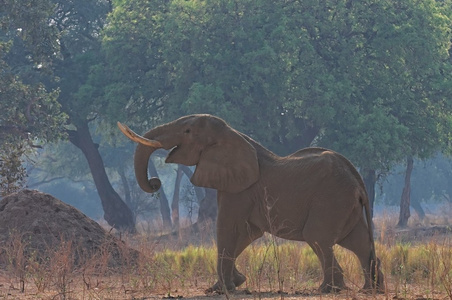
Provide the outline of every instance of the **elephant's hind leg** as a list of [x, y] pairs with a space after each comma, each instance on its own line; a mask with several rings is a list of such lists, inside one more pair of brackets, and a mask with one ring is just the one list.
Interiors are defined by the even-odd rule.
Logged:
[[384, 292], [384, 282], [383, 275], [380, 269], [379, 262], [371, 262], [371, 246], [369, 238], [368, 228], [363, 219], [361, 219], [350, 233], [342, 240], [337, 244], [355, 253], [359, 260], [362, 267], [365, 279], [365, 282], [362, 290], [365, 292], [376, 290], [376, 292]]
[[327, 245], [323, 245], [318, 242], [308, 242], [311, 247], [319, 259], [321, 263], [324, 276], [323, 282], [319, 288], [320, 293], [324, 293], [339, 292], [340, 290], [347, 289], [345, 284], [343, 275], [343, 271], [336, 259], [333, 251], [332, 246]]

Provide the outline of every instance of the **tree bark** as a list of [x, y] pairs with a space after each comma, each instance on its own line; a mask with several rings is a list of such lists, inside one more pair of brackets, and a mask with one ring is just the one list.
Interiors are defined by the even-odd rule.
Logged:
[[[159, 196], [160, 210], [161, 215], [164, 229], [170, 229], [172, 228], [172, 224], [170, 210], [169, 203], [165, 193], [164, 192], [163, 188], [161, 188], [159, 192]], [[148, 167], [150, 175], [154, 177], [158, 177], [158, 173], [152, 160], [150, 158]]]
[[[217, 191], [213, 189], [206, 188], [202, 188], [194, 186], [196, 197], [197, 195], [199, 206], [197, 223], [200, 223], [204, 221], [209, 220], [215, 223], [217, 216]], [[185, 166], [181, 165], [182, 170], [189, 179], [193, 174], [190, 168]], [[203, 192], [204, 189], [204, 194]]]
[[368, 195], [369, 199], [370, 213], [372, 220], [373, 218], [374, 205], [375, 197], [375, 185], [377, 180], [376, 171], [377, 170], [367, 169], [363, 169], [362, 171], [362, 175], [363, 179]]
[[176, 177], [174, 190], [172, 203], [171, 204], [171, 211], [173, 226], [173, 230], [179, 230], [180, 226], [180, 221], [179, 223], [180, 218], [179, 213], [180, 187], [181, 180], [183, 173], [183, 171], [182, 171], [180, 166], [179, 165], [176, 171]]
[[135, 213], [136, 213], [135, 209], [136, 209], [133, 204], [131, 198], [131, 193], [129, 183], [126, 176], [124, 166], [122, 165], [120, 166], [119, 166], [117, 170], [119, 175], [121, 179], [122, 184], [124, 191], [124, 201], [131, 211], [134, 212], [135, 217], [136, 217]]
[[[199, 203], [202, 199], [203, 199], [205, 195], [204, 190], [205, 189], [197, 186], [194, 186], [194, 190]], [[179, 165], [179, 166], [186, 176], [190, 179], [193, 175], [193, 174], [192, 170], [188, 167], [184, 165]]]
[[101, 156], [98, 150], [98, 146], [93, 141], [86, 121], [82, 123], [77, 125], [77, 130], [69, 131], [69, 138], [70, 142], [80, 149], [83, 153], [88, 162], [89, 167], [96, 187], [99, 195], [104, 212], [104, 218], [111, 227], [122, 231], [126, 230], [132, 233], [136, 232], [133, 213], [131, 211], [112, 187], [105, 170], [104, 164]]
[[410, 216], [410, 196], [411, 188], [410, 186], [411, 176], [413, 168], [413, 158], [414, 157], [411, 156], [407, 157], [407, 165], [405, 175], [405, 182], [402, 194], [401, 196], [400, 207], [399, 221], [397, 225], [399, 227], [403, 228], [407, 226], [408, 220]]
[[425, 216], [425, 212], [422, 207], [420, 201], [418, 201], [416, 197], [411, 197], [411, 194], [410, 197], [410, 203], [411, 207], [415, 210], [418, 216], [421, 221], [424, 220]]
[[[215, 221], [217, 217], [217, 191], [213, 189], [203, 188], [196, 186], [194, 186], [195, 193], [198, 199], [199, 207], [197, 223], [199, 223], [208, 220]], [[162, 218], [165, 214], [165, 217], [168, 228], [172, 228], [171, 224], [170, 211], [166, 197], [162, 191], [164, 198], [165, 199], [161, 199], [161, 208]], [[180, 168], [187, 177], [191, 178], [193, 174], [192, 170], [188, 167], [183, 165], [179, 165], [178, 168]], [[155, 151], [155, 155], [162, 156], [167, 156], [167, 151], [159, 149]], [[154, 169], [150, 169], [151, 176], [157, 176], [157, 172], [154, 166], [151, 167]], [[162, 206], [164, 208], [162, 211]]]

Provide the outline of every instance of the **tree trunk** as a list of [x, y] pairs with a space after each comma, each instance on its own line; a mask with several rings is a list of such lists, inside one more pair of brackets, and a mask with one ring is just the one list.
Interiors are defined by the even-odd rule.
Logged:
[[407, 164], [405, 176], [405, 182], [401, 198], [400, 204], [400, 208], [399, 221], [397, 225], [398, 227], [402, 227], [403, 228], [407, 226], [408, 220], [410, 216], [410, 186], [411, 176], [413, 168], [413, 158], [414, 157], [411, 156], [407, 157]]
[[109, 225], [119, 230], [125, 230], [133, 233], [136, 231], [135, 226], [134, 217], [131, 211], [112, 187], [105, 170], [102, 158], [98, 150], [98, 146], [93, 141], [87, 123], [78, 124], [76, 131], [69, 131], [69, 140], [82, 151], [88, 162], [89, 167], [103, 207], [104, 213], [104, 218]]
[[[217, 216], [217, 191], [213, 189], [203, 188], [196, 186], [194, 186], [195, 193], [198, 199], [199, 207], [197, 223], [207, 220], [215, 221]], [[166, 208], [162, 211], [162, 216], [165, 214], [170, 229], [171, 227], [170, 211], [169, 209], [168, 202], [163, 192], [164, 199], [161, 199], [161, 208], [165, 206], [164, 203], [166, 203]], [[192, 178], [193, 174], [192, 170], [188, 167], [184, 165], [179, 165], [179, 167], [188, 178]], [[168, 151], [160, 149], [156, 150], [154, 154], [158, 156], [166, 156]], [[150, 169], [151, 176], [157, 176], [157, 172], [154, 166], [152, 166], [152, 170]]]
[[[194, 190], [199, 203], [202, 199], [203, 199], [205, 195], [204, 190], [205, 189], [197, 186], [194, 186]], [[179, 165], [179, 166], [186, 176], [190, 179], [193, 175], [193, 174], [192, 170], [188, 167], [184, 165]]]
[[410, 197], [410, 203], [411, 207], [415, 210], [418, 216], [421, 221], [424, 220], [425, 216], [425, 212], [422, 207], [420, 203], [420, 201], [418, 201], [416, 197]]
[[[159, 192], [159, 194], [160, 212], [162, 217], [163, 227], [165, 229], [170, 229], [172, 228], [172, 224], [170, 210], [169, 203], [165, 193], [164, 192], [163, 188], [161, 188]], [[152, 160], [151, 158], [149, 161], [148, 169], [149, 169], [150, 176], [158, 177], [158, 173]]]
[[[129, 183], [126, 176], [124, 167], [121, 163], [117, 170], [119, 175], [120, 176], [124, 192], [124, 200], [125, 204], [130, 208], [135, 217], [136, 217], [135, 212], [136, 214], [136, 206], [132, 203], [131, 194]], [[136, 223], [136, 218], [135, 220]]]
[[179, 165], [176, 171], [176, 177], [174, 190], [172, 203], [171, 204], [171, 212], [173, 225], [173, 229], [175, 230], [179, 230], [180, 226], [180, 221], [179, 223], [180, 218], [179, 213], [180, 188], [181, 179], [183, 174], [183, 171], [182, 171], [180, 166]]
[[[198, 216], [197, 223], [200, 223], [204, 221], [209, 220], [215, 223], [217, 216], [217, 191], [213, 189], [206, 188], [202, 188], [195, 186], [195, 192], [197, 196], [199, 205]], [[192, 177], [193, 173], [190, 168], [185, 166], [181, 165], [183, 171], [188, 178]], [[204, 193], [202, 192], [204, 189]]]
[[367, 169], [363, 169], [362, 171], [362, 175], [363, 179], [368, 195], [369, 199], [370, 213], [372, 220], [373, 218], [374, 205], [375, 195], [375, 186], [377, 179], [376, 172], [375, 170]]

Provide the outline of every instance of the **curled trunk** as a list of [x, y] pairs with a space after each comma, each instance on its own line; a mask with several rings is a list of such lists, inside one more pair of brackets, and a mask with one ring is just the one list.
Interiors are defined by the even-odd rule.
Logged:
[[159, 179], [155, 177], [148, 179], [148, 171], [147, 173], [148, 167], [149, 159], [152, 154], [157, 148], [152, 147], [143, 145], [139, 143], [135, 151], [134, 162], [134, 166], [136, 179], [138, 184], [142, 190], [149, 193], [153, 193], [157, 191], [161, 187], [161, 183]]
[[128, 127], [118, 122], [117, 124], [120, 130], [130, 139], [138, 143], [135, 153], [134, 162], [134, 166], [136, 178], [137, 182], [142, 190], [149, 193], [154, 193], [160, 188], [161, 184], [160, 180], [156, 177], [148, 179], [148, 172], [147, 174], [149, 159], [150, 157], [155, 150], [163, 147], [161, 143], [152, 139], [156, 132], [160, 132], [162, 127], [157, 127], [156, 129], [149, 131], [143, 136], [138, 135]]

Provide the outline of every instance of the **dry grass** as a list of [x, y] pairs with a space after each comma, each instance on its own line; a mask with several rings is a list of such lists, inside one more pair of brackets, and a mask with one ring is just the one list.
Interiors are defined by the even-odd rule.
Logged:
[[321, 280], [320, 264], [313, 252], [306, 244], [281, 240], [268, 235], [251, 245], [237, 260], [238, 267], [249, 279], [235, 294], [204, 296], [204, 290], [216, 281], [216, 249], [212, 239], [204, 236], [198, 246], [186, 246], [189, 233], [157, 239], [146, 233], [132, 237], [125, 237], [126, 244], [131, 245], [141, 253], [137, 262], [123, 254], [121, 266], [111, 267], [108, 263], [110, 254], [107, 248], [95, 257], [85, 257], [82, 262], [74, 262], [74, 244], [70, 241], [64, 241], [57, 249], [48, 249], [46, 257], [25, 251], [27, 242], [19, 233], [12, 234], [9, 242], [0, 246], [0, 263], [3, 267], [0, 272], [0, 299], [158, 299], [182, 296], [191, 299], [209, 298], [214, 299], [265, 299], [269, 298], [294, 299], [452, 299], [452, 236], [439, 235], [413, 242], [399, 242], [396, 235], [384, 234], [395, 230], [389, 220], [377, 224], [380, 234], [380, 240], [377, 244], [377, 253], [381, 260], [388, 292], [383, 295], [367, 295], [357, 292], [364, 282], [356, 256], [339, 247], [335, 248], [338, 259], [344, 270], [349, 290], [334, 295], [320, 295], [314, 292]]

